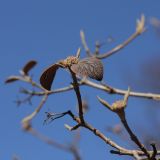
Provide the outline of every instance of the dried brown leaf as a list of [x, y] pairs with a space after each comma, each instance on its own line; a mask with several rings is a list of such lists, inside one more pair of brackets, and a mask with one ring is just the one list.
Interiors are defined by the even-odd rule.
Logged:
[[56, 74], [56, 72], [60, 66], [58, 65], [60, 64], [54, 64], [52, 65], [46, 69], [45, 69], [40, 78], [40, 83], [45, 89], [50, 90], [51, 88], [51, 86], [53, 82], [54, 78]]
[[101, 81], [103, 78], [103, 65], [101, 61], [95, 57], [87, 57], [89, 58], [85, 58], [79, 61], [78, 64], [74, 64], [71, 66], [71, 70], [76, 74], [79, 76], [86, 77], [91, 77], [89, 78], [95, 79], [99, 81]]
[[8, 77], [5, 81], [5, 83], [11, 83], [16, 81], [20, 79], [19, 78], [18, 76], [12, 76]]
[[22, 70], [24, 73], [24, 74], [28, 75], [28, 72], [38, 63], [36, 61], [32, 60], [28, 62], [27, 62], [23, 68]]

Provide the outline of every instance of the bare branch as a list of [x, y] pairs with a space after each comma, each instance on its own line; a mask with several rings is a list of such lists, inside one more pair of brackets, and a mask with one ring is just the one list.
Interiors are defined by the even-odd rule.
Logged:
[[[78, 83], [80, 87], [81, 86], [89, 86], [106, 92], [110, 94], [112, 94], [125, 95], [127, 92], [127, 90], [123, 90], [118, 88], [113, 88], [115, 87], [108, 86], [104, 84], [99, 84], [94, 82], [87, 79], [83, 79]], [[131, 91], [129, 94], [129, 96], [137, 97], [142, 98], [157, 100], [160, 100], [160, 94], [149, 93], [145, 93], [141, 92]], [[68, 85], [70, 86], [65, 87], [52, 90], [47, 92], [48, 95], [58, 93], [69, 91], [73, 89], [74, 89], [73, 85]], [[31, 94], [39, 96], [42, 96], [47, 93], [45, 92], [37, 92], [29, 91], [28, 89], [28, 94]]]
[[[89, 130], [94, 134], [97, 136], [107, 144], [108, 144], [114, 148], [117, 149], [120, 154], [128, 155], [132, 156], [136, 153], [135, 152], [139, 155], [143, 155], [145, 154], [141, 151], [137, 150], [129, 150], [122, 147], [117, 144], [110, 139], [108, 138], [102, 133], [97, 129], [93, 127], [89, 124], [85, 122], [83, 125], [80, 125], [83, 127]], [[71, 111], [68, 111], [68, 113], [72, 118], [74, 121], [75, 121], [79, 124], [81, 124], [80, 121], [80, 119], [74, 115]]]
[[76, 55], [77, 59], [78, 58], [80, 57], [81, 49], [82, 48], [78, 48]]
[[103, 104], [103, 106], [104, 106], [110, 110], [112, 111], [112, 106], [110, 104], [99, 97], [97, 96], [98, 99], [101, 104]]
[[[109, 93], [114, 94], [125, 95], [127, 92], [127, 90], [124, 90], [116, 88], [109, 86], [111, 87], [108, 87], [104, 85], [99, 84], [86, 79], [86, 80], [83, 81], [82, 84], [85, 85], [98, 89], [102, 90]], [[144, 98], [156, 100], [160, 100], [160, 94], [147, 93], [137, 92], [133, 92], [133, 91], [129, 93], [129, 96]]]
[[[134, 144], [138, 144], [137, 145], [145, 154], [149, 159], [150, 160], [151, 160], [150, 155], [145, 147], [140, 141], [130, 128], [126, 120], [125, 115], [124, 116], [123, 120], [120, 116], [120, 118], [122, 123], [129, 134], [132, 141], [136, 143]], [[123, 113], [125, 114], [125, 112]]]
[[47, 144], [53, 147], [55, 147], [61, 150], [68, 151], [68, 147], [63, 144], [58, 143], [52, 139], [49, 138], [45, 136], [36, 130], [37, 129], [32, 128], [29, 130], [29, 134], [30, 133], [34, 136], [41, 140], [42, 141], [43, 141]]
[[77, 99], [78, 101], [79, 115], [81, 122], [82, 123], [84, 123], [83, 110], [82, 101], [80, 91], [79, 86], [75, 73], [73, 73], [73, 72], [69, 67], [70, 72], [72, 76], [73, 82], [73, 86], [76, 93]]
[[33, 112], [29, 115], [25, 117], [22, 121], [22, 126], [24, 130], [30, 130], [31, 126], [30, 121], [31, 123], [31, 121], [39, 112], [47, 100], [48, 96], [47, 93], [42, 99], [39, 105], [35, 110], [34, 112]]
[[145, 147], [140, 141], [130, 128], [127, 122], [125, 114], [125, 109], [127, 105], [129, 95], [130, 91], [130, 88], [128, 88], [128, 90], [126, 94], [124, 95], [124, 99], [122, 100], [117, 101], [112, 104], [112, 106], [111, 106], [105, 101], [101, 99], [98, 100], [111, 111], [116, 113], [119, 117], [122, 123], [129, 134], [131, 139], [144, 153], [149, 159], [150, 160], [150, 156], [146, 148]]
[[[103, 75], [97, 78], [93, 75], [89, 76], [87, 70], [85, 70], [86, 74], [82, 74], [82, 68], [77, 64], [81, 63], [82, 64], [86, 62], [87, 66], [90, 63], [89, 58], [84, 61], [79, 61], [80, 53], [80, 47], [77, 52], [76, 56], [70, 56], [65, 59], [54, 64], [45, 70], [42, 75], [40, 79], [41, 85], [33, 81], [32, 78], [27, 73], [36, 65], [37, 61], [29, 61], [23, 68], [20, 73], [20, 76], [11, 76], [4, 82], [8, 83], [13, 82], [18, 80], [23, 81], [30, 84], [36, 88], [42, 90], [39, 92], [27, 90], [24, 90], [24, 93], [29, 95], [29, 98], [35, 95], [39, 96], [43, 96], [41, 101], [37, 108], [29, 115], [25, 117], [22, 121], [22, 126], [25, 131], [30, 133], [41, 140], [50, 145], [66, 151], [71, 152], [74, 156], [75, 160], [80, 160], [79, 153], [77, 149], [74, 145], [63, 145], [58, 143], [39, 133], [39, 132], [32, 128], [31, 123], [32, 119], [38, 114], [45, 103], [49, 95], [62, 92], [68, 91], [74, 89], [78, 103], [78, 116], [76, 116], [70, 111], [58, 114], [52, 114], [47, 112], [47, 118], [45, 122], [54, 120], [62, 117], [68, 114], [76, 123], [76, 125], [72, 127], [68, 125], [64, 125], [70, 131], [78, 129], [79, 127], [83, 127], [87, 129], [107, 144], [116, 149], [110, 152], [114, 154], [124, 155], [128, 155], [133, 157], [138, 160], [146, 159], [151, 160], [155, 160], [160, 151], [157, 151], [155, 144], [151, 144], [153, 151], [148, 151], [146, 147], [143, 145], [129, 126], [125, 114], [125, 108], [127, 104], [129, 96], [152, 99], [155, 100], [160, 100], [160, 94], [145, 93], [137, 92], [130, 91], [130, 87], [128, 90], [124, 90], [112, 87], [105, 84], [99, 84], [91, 81], [87, 79], [78, 79], [78, 73], [85, 75], [97, 80], [102, 80]], [[88, 86], [104, 91], [109, 94], [115, 94], [124, 95], [124, 99], [115, 102], [111, 105], [107, 102], [99, 97], [98, 96], [98, 101], [106, 107], [111, 111], [116, 113], [119, 117], [122, 123], [130, 136], [131, 140], [138, 146], [140, 150], [131, 150], [124, 148], [106, 136], [100, 131], [96, 128], [95, 128], [84, 120], [83, 107], [81, 95], [79, 86]], [[93, 55], [87, 45], [84, 33], [82, 30], [80, 33], [82, 43], [87, 54], [90, 58], [100, 59], [106, 58], [116, 53], [125, 47], [141, 34], [145, 31], [145, 18], [143, 14], [140, 20], [137, 20], [136, 31], [126, 40], [108, 52], [100, 55], [99, 52], [100, 44], [97, 43], [96, 48], [95, 55]], [[72, 85], [50, 91], [53, 80], [59, 67], [65, 68], [69, 70], [72, 76], [73, 81]], [[91, 67], [89, 71], [96, 73], [100, 73], [103, 69], [103, 65], [99, 71], [98, 68], [92, 68], [99, 65], [96, 61], [92, 61], [92, 64], [96, 64]], [[78, 65], [80, 71], [75, 72], [73, 65]], [[88, 69], [84, 64], [83, 69]]]
[[145, 23], [145, 19], [144, 15], [142, 15], [140, 20], [137, 20], [137, 24], [135, 33], [134, 33], [126, 40], [125, 41], [114, 48], [106, 53], [99, 55], [96, 56], [97, 58], [102, 59], [106, 58], [116, 53], [125, 47], [135, 39], [141, 34], [145, 31], [144, 25]]
[[82, 43], [87, 55], [90, 56], [93, 54], [91, 52], [87, 45], [84, 32], [83, 31], [82, 29], [80, 32], [80, 35]]
[[156, 145], [155, 143], [151, 143], [151, 145], [153, 149], [153, 153], [151, 157], [151, 160], [156, 160], [156, 158], [155, 158], [157, 154], [157, 150]]
[[79, 160], [81, 159], [80, 156], [78, 149], [74, 144], [68, 145], [61, 144], [57, 142], [52, 139], [51, 139], [37, 131], [37, 130], [31, 127], [30, 130], [27, 131], [35, 137], [39, 139], [45, 143], [49, 145], [54, 148], [61, 149], [59, 150], [65, 151], [72, 154], [75, 160]]

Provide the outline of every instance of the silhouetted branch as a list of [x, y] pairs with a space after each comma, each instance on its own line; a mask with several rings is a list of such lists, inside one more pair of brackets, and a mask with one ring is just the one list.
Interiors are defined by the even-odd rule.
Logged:
[[153, 149], [153, 153], [151, 157], [151, 160], [156, 160], [157, 151], [156, 144], [155, 143], [151, 143], [151, 145]]
[[69, 67], [70, 72], [72, 76], [73, 82], [73, 86], [76, 93], [77, 98], [78, 102], [78, 107], [79, 111], [78, 111], [81, 122], [82, 123], [84, 123], [83, 110], [82, 101], [80, 91], [79, 86], [75, 73], [73, 73], [73, 72]]

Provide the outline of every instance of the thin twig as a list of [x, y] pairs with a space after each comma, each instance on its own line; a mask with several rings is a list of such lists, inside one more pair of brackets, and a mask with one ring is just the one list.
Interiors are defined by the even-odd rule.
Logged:
[[68, 147], [63, 144], [61, 144], [45, 136], [36, 130], [37, 129], [32, 128], [29, 130], [29, 134], [30, 132], [31, 134], [39, 139], [44, 142], [53, 147], [55, 147], [62, 150], [67, 151], [68, 151]]
[[118, 45], [114, 48], [106, 53], [97, 55], [96, 57], [100, 59], [109, 58], [107, 57], [111, 56], [119, 51], [125, 47], [135, 39], [137, 38], [138, 35], [139, 37], [139, 33], [136, 32], [134, 33], [125, 41], [121, 44]]
[[32, 80], [33, 79], [29, 76], [23, 75], [22, 76], [18, 76], [19, 80], [29, 83], [34, 87], [36, 87], [44, 91], [45, 92], [47, 92], [47, 90], [45, 89], [39, 84]]
[[25, 117], [22, 121], [22, 123], [23, 129], [28, 130], [29, 130], [31, 126], [30, 127], [31, 124], [30, 123], [33, 118], [37, 115], [47, 100], [48, 96], [49, 95], [44, 95], [44, 96], [41, 101], [38, 107], [29, 115]]
[[82, 43], [87, 55], [89, 56], [93, 55], [92, 54], [86, 42], [85, 35], [83, 30], [81, 30], [80, 33], [80, 35]]
[[135, 152], [133, 155], [133, 157], [137, 160], [142, 160], [142, 158]]
[[[133, 156], [135, 153], [135, 152], [139, 155], [141, 156], [145, 154], [144, 153], [143, 151], [135, 150], [129, 150], [122, 147], [117, 144], [110, 139], [108, 138], [102, 133], [97, 129], [93, 127], [89, 124], [85, 122], [82, 126], [81, 124], [81, 126], [89, 130], [94, 134], [97, 136], [107, 144], [108, 144], [114, 148], [118, 150], [119, 151], [114, 151], [117, 153], [115, 154], [120, 154]], [[80, 124], [80, 119], [74, 115], [71, 111], [68, 111], [68, 113], [72, 118], [75, 121], [79, 124]], [[149, 153], [154, 153], [151, 151], [149, 151]]]
[[79, 152], [75, 145], [74, 144], [68, 145], [61, 144], [57, 142], [52, 139], [51, 139], [37, 131], [37, 130], [31, 127], [29, 131], [29, 133], [33, 135], [35, 137], [39, 139], [45, 143], [51, 146], [52, 147], [59, 149], [63, 151], [64, 151], [68, 152], [72, 154], [75, 160], [79, 160], [81, 159], [80, 156]]
[[157, 150], [155, 143], [151, 143], [151, 145], [153, 149], [153, 153], [151, 157], [151, 160], [156, 160]]
[[69, 148], [72, 153], [74, 156], [75, 160], [81, 160], [81, 158], [77, 148], [73, 145], [72, 144], [70, 148]]
[[73, 82], [73, 86], [77, 97], [78, 103], [79, 115], [82, 125], [84, 123], [83, 110], [82, 101], [80, 92], [79, 85], [75, 74], [69, 67], [70, 72], [72, 76]]
[[114, 48], [106, 53], [99, 55], [96, 56], [97, 58], [102, 59], [106, 58], [116, 53], [125, 47], [130, 43], [136, 38], [140, 35], [145, 31], [144, 22], [145, 24], [145, 19], [144, 15], [142, 15], [140, 20], [137, 20], [137, 22], [136, 31], [126, 40], [125, 41]]
[[[131, 140], [142, 150], [149, 160], [151, 160], [150, 157], [150, 155], [145, 147], [140, 141], [137, 137], [132, 131], [129, 126], [127, 120], [126, 122], [125, 109], [127, 105], [130, 91], [130, 87], [128, 87], [128, 90], [123, 99], [121, 100], [116, 101], [111, 105], [107, 102], [99, 97], [98, 98], [98, 99], [100, 102], [102, 104], [108, 109], [113, 112], [117, 114], [119, 117], [122, 123], [130, 136]], [[134, 155], [135, 157], [135, 152]]]
[[[78, 83], [80, 87], [81, 86], [89, 86], [103, 91], [107, 92], [111, 94], [115, 94], [124, 95], [127, 93], [127, 90], [124, 90], [116, 88], [102, 84], [99, 84], [95, 82], [91, 81], [87, 79], [83, 80]], [[157, 100], [160, 100], [160, 94], [148, 93], [139, 92], [131, 91], [129, 94], [129, 96], [137, 97], [142, 98]], [[69, 86], [61, 88], [55, 89], [51, 91], [49, 91], [47, 92], [48, 95], [58, 93], [69, 91], [73, 89], [74, 89], [73, 85], [69, 85]], [[46, 94], [46, 92], [41, 92], [29, 91], [28, 89], [28, 94], [29, 94], [40, 96], [44, 96], [42, 95]]]
[[[126, 149], [120, 146], [116, 143], [110, 139], [108, 138], [102, 133], [97, 129], [93, 127], [89, 124], [85, 122], [82, 126], [81, 124], [81, 126], [89, 130], [94, 134], [97, 136], [107, 144], [108, 144], [117, 150], [115, 151], [112, 150], [111, 153], [116, 154], [125, 155], [134, 156], [135, 154], [135, 153], [140, 156], [143, 156], [147, 154], [142, 151], [138, 150], [132, 150]], [[71, 111], [68, 111], [68, 113], [72, 118], [75, 121], [79, 124], [80, 124], [80, 119], [74, 115]], [[148, 154], [153, 154], [153, 151], [147, 151]], [[160, 154], [160, 151], [157, 151], [157, 154]]]
[[[124, 90], [116, 88], [109, 86], [111, 87], [108, 87], [104, 85], [99, 84], [86, 79], [86, 80], [83, 81], [82, 84], [98, 89], [99, 89], [112, 94], [116, 94], [125, 95], [127, 92], [127, 90]], [[137, 92], [132, 92], [132, 90], [129, 94], [129, 96], [144, 98], [156, 100], [160, 100], [160, 94], [147, 93]]]
[[121, 120], [122, 123], [129, 134], [132, 141], [136, 143], [134, 144], [138, 144], [136, 145], [144, 152], [146, 156], [150, 159], [150, 156], [146, 148], [145, 147], [140, 141], [130, 128], [126, 119], [125, 112], [123, 112], [123, 119], [122, 116], [119, 116]]

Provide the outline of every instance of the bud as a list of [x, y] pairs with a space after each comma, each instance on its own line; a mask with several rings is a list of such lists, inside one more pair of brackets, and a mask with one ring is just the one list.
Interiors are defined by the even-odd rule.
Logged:
[[126, 102], [123, 101], [125, 100], [119, 100], [115, 102], [112, 104], [112, 109], [114, 112], [118, 112], [122, 110], [126, 107]]
[[60, 62], [57, 62], [65, 68], [70, 67], [74, 64], [77, 64], [78, 62], [78, 58], [74, 56], [70, 56], [68, 57], [64, 60], [58, 61]]

